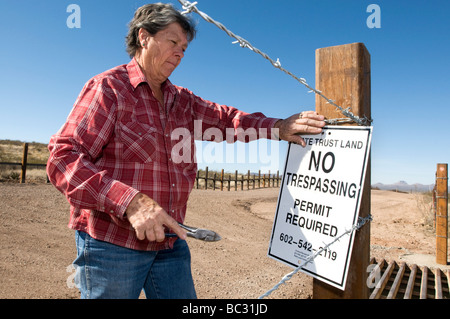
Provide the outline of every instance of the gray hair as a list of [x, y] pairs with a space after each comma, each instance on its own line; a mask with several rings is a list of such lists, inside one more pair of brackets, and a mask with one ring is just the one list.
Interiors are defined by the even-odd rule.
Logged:
[[186, 33], [189, 42], [195, 38], [196, 31], [194, 23], [187, 17], [183, 15], [170, 4], [156, 3], [145, 5], [137, 9], [132, 20], [129, 24], [129, 29], [128, 34], [126, 37], [127, 53], [133, 58], [140, 46], [138, 35], [141, 28], [143, 28], [153, 36], [158, 32], [166, 28], [170, 24], [175, 22], [179, 24]]

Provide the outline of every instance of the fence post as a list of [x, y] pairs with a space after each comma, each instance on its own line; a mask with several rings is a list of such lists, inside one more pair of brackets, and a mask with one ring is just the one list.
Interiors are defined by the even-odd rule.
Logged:
[[436, 215], [435, 219], [436, 227], [436, 263], [440, 264], [447, 265], [448, 239], [448, 164], [437, 164], [436, 183]]
[[21, 168], [21, 172], [20, 183], [25, 183], [26, 177], [27, 162], [28, 146], [29, 145], [28, 143], [24, 143], [23, 146], [23, 152]]
[[259, 170], [258, 173], [258, 188], [262, 187], [261, 186], [261, 170]]
[[[321, 91], [328, 97], [335, 100], [336, 104], [344, 107], [350, 107], [354, 115], [371, 118], [370, 56], [363, 43], [349, 44], [318, 49], [316, 51], [316, 89]], [[345, 291], [340, 290], [318, 280], [313, 279], [313, 299], [319, 299], [367, 299], [369, 295], [369, 289], [366, 282], [368, 275], [367, 270], [370, 259], [370, 223], [366, 223], [355, 235], [354, 242]], [[370, 192], [371, 166], [369, 157], [359, 216], [366, 217], [370, 214]], [[323, 114], [327, 119], [342, 118], [341, 112], [332, 107], [322, 98], [316, 95], [316, 110], [319, 114]]]
[[200, 177], [199, 172], [197, 169], [196, 176], [196, 189], [199, 189], [199, 175]]
[[279, 187], [279, 183], [280, 179], [279, 174], [279, 170], [277, 170], [277, 178], [276, 176], [277, 182], [277, 187]]

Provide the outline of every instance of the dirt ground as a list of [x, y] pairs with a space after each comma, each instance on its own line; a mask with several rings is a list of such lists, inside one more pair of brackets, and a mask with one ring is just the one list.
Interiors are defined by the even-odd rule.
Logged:
[[[199, 299], [256, 299], [277, 283], [293, 269], [267, 257], [267, 252], [279, 190], [274, 187], [247, 191], [230, 191], [194, 190], [189, 201], [186, 224], [216, 230], [222, 237], [222, 241], [209, 243], [188, 238], [193, 260], [191, 265]], [[79, 298], [78, 290], [72, 287], [73, 270], [71, 264], [75, 256], [75, 243], [73, 231], [67, 228], [69, 206], [63, 196], [50, 184], [24, 184], [0, 183], [0, 298], [34, 299], [47, 298], [66, 299]], [[371, 256], [388, 260], [398, 260], [406, 256], [425, 255], [435, 256], [435, 237], [432, 227], [427, 223], [419, 195], [372, 190], [372, 214], [374, 219], [371, 225]], [[299, 272], [285, 285], [271, 294], [269, 298], [284, 299], [306, 299], [312, 297], [312, 278]]]

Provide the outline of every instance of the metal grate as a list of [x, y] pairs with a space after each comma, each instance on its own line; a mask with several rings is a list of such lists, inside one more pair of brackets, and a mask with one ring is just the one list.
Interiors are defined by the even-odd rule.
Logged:
[[[450, 270], [432, 269], [425, 266], [421, 267], [414, 264], [409, 266], [404, 262], [399, 265], [394, 261], [388, 262], [383, 259], [378, 262], [372, 257], [370, 264], [373, 266], [372, 271], [369, 275], [369, 279], [378, 281], [370, 291], [370, 299], [450, 299]], [[379, 280], [374, 279], [379, 277]]]

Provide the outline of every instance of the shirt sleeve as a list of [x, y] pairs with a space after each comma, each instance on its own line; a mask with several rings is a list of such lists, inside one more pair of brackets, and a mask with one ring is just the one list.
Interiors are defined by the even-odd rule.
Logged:
[[247, 142], [262, 138], [268, 139], [279, 140], [278, 129], [274, 128], [275, 123], [281, 119], [268, 117], [261, 113], [248, 113], [241, 111], [234, 107], [219, 104], [205, 100], [191, 93], [191, 102], [193, 106], [194, 117], [199, 123], [196, 127], [201, 126], [201, 132], [196, 132], [196, 139], [220, 141], [217, 137], [219, 130], [223, 141], [230, 143], [238, 141]]
[[76, 101], [74, 106], [65, 123], [59, 131], [51, 137], [49, 148], [50, 154], [47, 165], [47, 172], [49, 179], [56, 188], [65, 195], [71, 205], [81, 209], [92, 209], [108, 213], [122, 219], [127, 207], [138, 191], [119, 181], [111, 179], [105, 171], [101, 171], [96, 167], [95, 162], [101, 155], [103, 147], [107, 144], [113, 133], [116, 120], [116, 101], [113, 91], [108, 84], [106, 79], [93, 79], [85, 85]]

